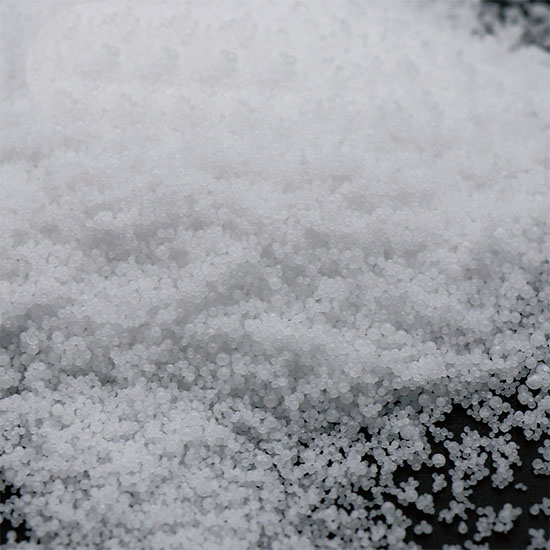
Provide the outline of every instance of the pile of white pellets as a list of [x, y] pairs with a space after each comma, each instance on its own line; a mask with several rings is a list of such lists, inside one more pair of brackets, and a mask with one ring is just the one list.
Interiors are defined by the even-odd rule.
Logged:
[[[29, 529], [24, 541], [9, 533], [6, 549], [193, 550], [420, 549], [415, 538], [452, 523], [466, 542], [444, 548], [488, 549], [492, 534], [512, 532], [519, 517], [550, 515], [550, 497], [523, 509], [513, 501], [480, 508], [473, 500], [481, 482], [524, 490], [513, 474], [529, 468], [545, 484], [550, 473], [550, 125], [550, 57], [535, 47], [510, 48], [511, 37], [474, 35], [473, 2], [417, 0], [266, 1], [262, 0], [149, 1], [4, 0], [1, 5], [0, 214], [0, 478], [17, 492], [0, 505], [0, 517]], [[459, 408], [472, 419], [472, 426], [453, 433], [445, 423]], [[525, 463], [515, 433], [538, 444], [537, 458]], [[531, 528], [529, 550], [548, 548], [547, 531]], [[433, 467], [433, 485], [424, 492], [414, 474]], [[446, 507], [433, 504], [439, 491], [449, 491]], [[423, 521], [412, 520], [411, 507], [425, 514]]]

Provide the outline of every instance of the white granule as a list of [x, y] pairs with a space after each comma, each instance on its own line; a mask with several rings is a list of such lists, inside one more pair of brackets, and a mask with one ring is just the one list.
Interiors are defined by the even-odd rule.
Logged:
[[443, 467], [446, 463], [446, 459], [444, 455], [439, 453], [433, 455], [432, 460], [433, 465], [437, 468]]
[[[477, 509], [470, 500], [478, 482], [490, 476], [494, 488], [508, 487], [522, 459], [512, 429], [541, 444], [532, 466], [537, 475], [550, 474], [550, 375], [548, 350], [550, 319], [549, 59], [534, 48], [509, 49], [505, 40], [472, 36], [471, 3], [437, 3], [421, 0], [315, 2], [234, 0], [148, 1], [4, 0], [0, 5], [1, 133], [0, 156], [0, 468], [3, 480], [20, 492], [0, 506], [0, 516], [28, 526], [31, 540], [17, 549], [190, 550], [416, 548], [410, 535], [429, 536], [440, 522], [460, 521], [460, 534], [477, 525], [472, 541], [512, 529], [521, 508]], [[434, 465], [432, 492], [452, 491], [449, 507], [440, 511], [415, 479], [396, 478], [405, 465], [415, 473]], [[440, 423], [459, 406], [488, 428], [488, 436], [468, 428], [455, 435]], [[416, 527], [406, 513], [410, 504], [427, 516]], [[548, 512], [546, 499], [530, 513]], [[545, 536], [534, 530], [532, 548]]]

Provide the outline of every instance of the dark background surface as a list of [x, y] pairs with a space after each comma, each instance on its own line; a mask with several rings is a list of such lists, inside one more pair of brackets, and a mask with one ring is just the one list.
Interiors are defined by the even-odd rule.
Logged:
[[[512, 483], [502, 489], [493, 487], [490, 475], [479, 482], [473, 489], [473, 493], [470, 499], [476, 506], [492, 506], [497, 514], [506, 502], [522, 509], [522, 513], [514, 522], [513, 528], [507, 533], [493, 533], [490, 537], [482, 539], [479, 544], [488, 542], [491, 550], [525, 550], [531, 541], [528, 529], [544, 529], [547, 541], [550, 536], [550, 519], [541, 512], [535, 516], [528, 511], [533, 504], [542, 502], [543, 497], [550, 497], [550, 480], [548, 476], [534, 474], [531, 464], [534, 459], [542, 457], [537, 450], [541, 445], [541, 441], [527, 440], [520, 429], [515, 428], [510, 431], [513, 441], [518, 444], [522, 465], [513, 467], [514, 477]], [[424, 550], [440, 549], [443, 544], [462, 544], [476, 532], [475, 525], [478, 514], [470, 514], [471, 518], [467, 523], [469, 529], [467, 535], [461, 535], [457, 529], [460, 518], [449, 524], [430, 521], [430, 516], [419, 511], [411, 504], [406, 511], [407, 515], [417, 523], [424, 519], [433, 525], [433, 532], [429, 535], [414, 535], [411, 527], [409, 531], [410, 539], [421, 545]], [[466, 426], [484, 435], [489, 431], [487, 426], [474, 420], [459, 406], [455, 406], [453, 410], [441, 424], [457, 436], [461, 434]], [[405, 470], [401, 473], [403, 481], [412, 476], [420, 482], [419, 493], [431, 493], [432, 473], [443, 473], [442, 469], [437, 470], [423, 467], [420, 472]], [[433, 495], [436, 512], [445, 507], [452, 497], [449, 482], [447, 487]], [[433, 451], [443, 453], [447, 458], [447, 465], [452, 465], [442, 444], [432, 443]], [[518, 483], [523, 483], [527, 488], [527, 492], [513, 488]], [[494, 469], [489, 468], [492, 475]]]
[[[543, 497], [550, 497], [550, 479], [546, 476], [534, 474], [531, 464], [534, 459], [541, 456], [537, 450], [541, 445], [540, 441], [527, 440], [520, 429], [511, 429], [512, 438], [520, 447], [521, 466], [514, 466], [514, 481], [501, 490], [493, 487], [489, 476], [480, 481], [474, 488], [474, 493], [470, 498], [476, 506], [492, 506], [496, 512], [508, 501], [515, 507], [521, 507], [523, 512], [514, 522], [512, 530], [507, 533], [494, 533], [489, 537], [484, 539], [479, 543], [489, 543], [490, 550], [525, 550], [531, 540], [527, 529], [545, 529], [546, 539], [550, 540], [550, 527], [549, 518], [541, 512], [535, 516], [529, 513], [529, 509], [533, 504], [542, 502]], [[462, 544], [476, 532], [475, 523], [478, 515], [470, 513], [471, 519], [467, 523], [470, 531], [465, 535], [461, 535], [457, 529], [460, 520], [456, 520], [449, 524], [436, 521], [433, 515], [422, 513], [412, 504], [405, 507], [399, 506], [414, 523], [409, 529], [407, 539], [417, 542], [424, 550], [440, 549], [443, 544]], [[442, 421], [438, 425], [444, 426], [458, 438], [466, 426], [484, 435], [489, 431], [486, 425], [478, 422], [468, 415], [462, 407], [456, 405], [452, 412]], [[436, 469], [425, 467], [416, 472], [409, 468], [400, 468], [394, 477], [396, 484], [411, 477], [419, 481], [418, 492], [432, 494], [433, 473], [446, 473], [444, 468]], [[15, 528], [6, 520], [0, 527], [0, 544], [6, 544], [8, 531], [15, 529], [18, 541], [29, 540], [26, 535], [27, 527], [24, 523]], [[433, 495], [436, 513], [447, 506], [452, 497], [449, 481], [448, 486]], [[412, 528], [423, 519], [433, 526], [433, 532], [429, 535], [415, 535]], [[431, 440], [433, 452], [440, 452], [447, 457], [447, 466], [453, 467], [444, 446]], [[14, 494], [12, 487], [2, 492], [2, 503]], [[526, 492], [514, 488], [515, 483], [522, 483], [528, 487]]]
[[499, 27], [516, 24], [520, 26], [522, 31], [519, 45], [531, 45], [550, 53], [550, 0], [481, 0], [478, 15], [482, 33], [490, 34], [498, 32]]

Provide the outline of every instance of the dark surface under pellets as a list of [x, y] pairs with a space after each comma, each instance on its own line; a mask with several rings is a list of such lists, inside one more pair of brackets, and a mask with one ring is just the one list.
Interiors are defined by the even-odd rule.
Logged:
[[[514, 467], [514, 480], [507, 487], [500, 489], [493, 487], [489, 476], [480, 481], [475, 487], [471, 500], [478, 506], [491, 506], [498, 512], [506, 502], [522, 509], [522, 513], [514, 522], [513, 528], [507, 533], [494, 533], [478, 543], [489, 543], [490, 550], [524, 550], [530, 543], [529, 529], [544, 529], [546, 538], [550, 540], [550, 525], [547, 516], [541, 512], [535, 516], [529, 512], [530, 507], [544, 498], [550, 496], [550, 480], [547, 476], [534, 474], [531, 464], [534, 459], [540, 456], [537, 450], [540, 445], [539, 441], [527, 440], [521, 430], [511, 429], [512, 440], [519, 446], [522, 465]], [[476, 530], [475, 525], [477, 514], [473, 513], [467, 522], [468, 532], [463, 535], [458, 532], [459, 519], [449, 523], [435, 521], [438, 511], [446, 507], [452, 497], [449, 485], [434, 495], [436, 513], [431, 515], [420, 511], [412, 504], [405, 506], [398, 505], [413, 522], [407, 533], [407, 540], [416, 542], [425, 550], [439, 550], [445, 544], [462, 544], [471, 539]], [[393, 475], [396, 483], [412, 478], [419, 482], [419, 492], [430, 494], [434, 472], [445, 473], [449, 482], [449, 476], [447, 471], [453, 464], [447, 456], [447, 468], [436, 469], [424, 466], [416, 472], [409, 467], [402, 467]], [[460, 406], [455, 406], [452, 411], [440, 424], [457, 436], [467, 427], [482, 434], [489, 431], [487, 426], [475, 420]], [[4, 521], [0, 528], [0, 545], [7, 544], [9, 531], [15, 531], [17, 541], [29, 540], [28, 527], [24, 522], [15, 527], [8, 521]], [[413, 533], [414, 526], [424, 519], [433, 526], [433, 532], [428, 535], [417, 535]], [[2, 502], [19, 493], [17, 489], [7, 486], [2, 493]], [[446, 454], [446, 449], [442, 444], [431, 441], [434, 452]], [[522, 483], [527, 487], [526, 491], [515, 489], [516, 483]]]

